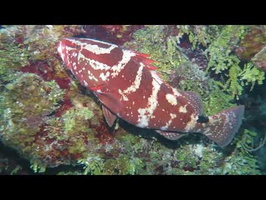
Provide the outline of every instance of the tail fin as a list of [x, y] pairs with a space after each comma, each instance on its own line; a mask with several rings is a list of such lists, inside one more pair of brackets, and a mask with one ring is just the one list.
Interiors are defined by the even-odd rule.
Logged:
[[218, 144], [219, 146], [224, 147], [228, 145], [229, 144], [240, 127], [244, 113], [244, 106], [238, 106], [228, 109], [224, 110], [221, 112], [215, 115], [209, 117], [209, 122], [207, 123], [203, 132], [206, 136]]

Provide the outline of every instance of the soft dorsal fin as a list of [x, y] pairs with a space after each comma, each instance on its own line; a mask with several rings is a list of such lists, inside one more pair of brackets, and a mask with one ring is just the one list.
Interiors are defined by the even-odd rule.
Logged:
[[187, 134], [182, 134], [174, 132], [167, 132], [159, 130], [156, 130], [156, 132], [168, 139], [173, 140], [177, 140], [186, 135]]
[[110, 127], [112, 127], [117, 117], [112, 113], [104, 106], [102, 104], [102, 108], [103, 114], [107, 123]]
[[200, 116], [204, 115], [203, 103], [200, 95], [195, 92], [191, 91], [178, 91], [180, 92], [188, 98], [188, 99], [192, 104], [196, 110], [196, 112], [199, 114], [197, 115], [202, 115]]

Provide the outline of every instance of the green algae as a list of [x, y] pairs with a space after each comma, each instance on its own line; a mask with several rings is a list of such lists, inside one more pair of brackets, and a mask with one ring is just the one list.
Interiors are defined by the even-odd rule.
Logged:
[[251, 91], [255, 84], [261, 84], [265, 77], [265, 73], [261, 71], [260, 73], [256, 68], [251, 69], [253, 65], [250, 61], [243, 67], [241, 66], [240, 59], [233, 53], [232, 49], [237, 46], [247, 33], [250, 27], [248, 26], [230, 25], [223, 28], [220, 33], [212, 43], [208, 47], [205, 52], [209, 59], [208, 69], [213, 71], [221, 76], [227, 82], [222, 83], [224, 91], [228, 92], [233, 97], [238, 99], [243, 93], [244, 86], [251, 85]]
[[246, 136], [249, 131], [249, 133], [251, 132], [246, 129], [245, 129], [243, 135], [242, 133], [242, 138], [238, 139], [237, 142], [236, 147], [232, 153], [228, 156], [225, 158], [223, 166], [222, 171], [223, 174], [234, 175], [260, 175], [261, 173], [258, 166], [258, 162], [257, 158], [253, 155], [251, 151], [247, 151], [245, 145], [252, 141], [247, 141], [243, 142], [243, 140]]
[[4, 44], [2, 47], [0, 43], [0, 75], [2, 75], [8, 71], [10, 69], [18, 70], [18, 69], [29, 64], [29, 59], [28, 61], [29, 55], [29, 54], [27, 50], [18, 45], [16, 45], [13, 43], [9, 44]]
[[64, 129], [67, 134], [70, 134], [74, 132], [81, 131], [88, 132], [89, 126], [88, 128], [87, 121], [87, 120], [92, 118], [93, 116], [93, 111], [89, 110], [87, 107], [83, 107], [85, 108], [77, 109], [76, 108], [68, 110], [62, 117], [64, 121]]

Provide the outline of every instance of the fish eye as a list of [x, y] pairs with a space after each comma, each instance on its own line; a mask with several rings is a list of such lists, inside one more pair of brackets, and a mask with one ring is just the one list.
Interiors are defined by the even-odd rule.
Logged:
[[79, 49], [80, 51], [81, 47], [80, 45], [76, 45], [75, 47], [78, 51]]

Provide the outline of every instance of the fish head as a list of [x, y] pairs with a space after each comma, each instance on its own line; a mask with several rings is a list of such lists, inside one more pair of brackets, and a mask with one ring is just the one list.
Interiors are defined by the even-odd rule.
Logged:
[[71, 70], [73, 70], [73, 58], [76, 56], [74, 55], [78, 55], [79, 51], [81, 47], [81, 46], [75, 43], [73, 39], [69, 38], [64, 38], [59, 42], [57, 46], [57, 50], [64, 63], [67, 65], [65, 66]]
[[66, 68], [70, 69], [75, 76], [81, 83], [83, 85], [88, 88], [94, 87], [98, 88], [98, 87], [107, 83], [111, 75], [114, 76], [119, 72], [119, 69], [122, 69], [123, 64], [126, 63], [124, 57], [128, 57], [127, 55], [125, 56], [122, 49], [118, 48], [117, 45], [88, 38], [63, 38], [58, 44], [57, 48], [58, 52], [62, 59], [66, 67]]

